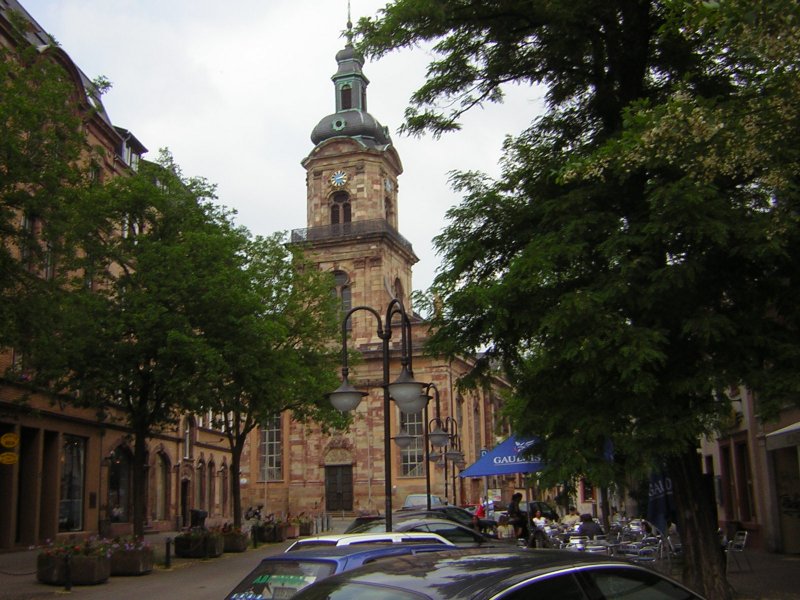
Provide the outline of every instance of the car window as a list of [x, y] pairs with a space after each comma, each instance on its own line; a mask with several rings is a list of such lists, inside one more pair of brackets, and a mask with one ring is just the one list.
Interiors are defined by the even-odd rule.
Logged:
[[653, 572], [630, 569], [592, 569], [583, 572], [606, 599], [645, 600], [692, 600], [698, 598], [695, 594]]
[[302, 540], [294, 543], [291, 547], [287, 549], [287, 552], [300, 550], [311, 549], [316, 547], [327, 546], [336, 546], [337, 542], [334, 540]]
[[313, 561], [287, 561], [267, 561], [262, 563], [240, 582], [226, 598], [226, 600], [234, 600], [267, 599], [276, 600], [290, 598], [302, 589], [318, 580], [333, 575], [335, 568], [335, 564]]
[[566, 573], [547, 577], [542, 577], [514, 588], [510, 592], [494, 596], [499, 600], [521, 600], [544, 599], [573, 600], [587, 600], [585, 595], [575, 577], [570, 573]]
[[428, 531], [439, 534], [446, 539], [454, 543], [478, 543], [483, 540], [481, 537], [467, 529], [458, 526], [441, 523], [428, 523], [411, 529], [411, 531]]

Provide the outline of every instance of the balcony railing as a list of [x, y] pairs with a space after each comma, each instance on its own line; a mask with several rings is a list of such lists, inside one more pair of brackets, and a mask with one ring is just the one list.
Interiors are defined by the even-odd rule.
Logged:
[[315, 242], [339, 238], [344, 238], [375, 234], [386, 234], [397, 243], [413, 253], [412, 244], [407, 240], [384, 219], [376, 219], [328, 225], [324, 226], [291, 230], [291, 243]]

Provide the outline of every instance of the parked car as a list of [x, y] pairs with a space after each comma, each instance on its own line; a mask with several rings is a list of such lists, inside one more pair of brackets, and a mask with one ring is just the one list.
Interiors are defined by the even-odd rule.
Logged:
[[[402, 509], [393, 513], [393, 520], [405, 520], [411, 518], [444, 518], [469, 527], [473, 527], [473, 514], [462, 508], [450, 505], [432, 505], [431, 509]], [[378, 521], [385, 522], [384, 517], [380, 515], [363, 515], [355, 518], [344, 531], [347, 533], [359, 530], [360, 526]], [[482, 532], [491, 536], [498, 523], [492, 519], [479, 519], [479, 526]]]
[[[410, 494], [406, 496], [402, 509], [417, 508], [427, 508], [427, 494]], [[431, 506], [438, 505], [447, 505], [447, 500], [435, 495], [430, 495], [431, 502]]]
[[[408, 518], [393, 523], [393, 532], [425, 534], [435, 534], [460, 547], [470, 547], [488, 545], [497, 541], [478, 532], [470, 526], [468, 527], [447, 519], [433, 518]], [[360, 526], [353, 532], [368, 533], [377, 533], [385, 529], [385, 521], [374, 521]]]
[[[403, 510], [398, 512], [398, 517], [405, 518], [409, 516], [425, 517], [444, 518], [457, 522], [468, 527], [472, 527], [474, 515], [463, 508], [450, 505], [432, 506], [430, 510]], [[492, 532], [496, 529], [497, 523], [495, 519], [482, 518], [478, 520], [480, 529], [483, 533]]]
[[360, 544], [381, 543], [385, 544], [394, 543], [421, 544], [444, 544], [450, 546], [455, 545], [443, 537], [432, 532], [403, 532], [397, 531], [385, 532], [385, 522], [383, 527], [367, 532], [355, 532], [344, 534], [334, 534], [309, 537], [297, 540], [286, 549], [286, 553], [314, 547], [333, 547]]
[[296, 596], [294, 600], [359, 600], [363, 599], [424, 600], [494, 599], [519, 600], [534, 598], [569, 600], [594, 599], [703, 600], [700, 596], [679, 583], [651, 569], [601, 556], [554, 550], [480, 549], [438, 552], [414, 556], [400, 556], [389, 561], [377, 562], [327, 579], [306, 588]]
[[529, 518], [533, 518], [533, 517], [538, 509], [546, 519], [551, 522], [559, 520], [559, 516], [556, 510], [546, 502], [540, 501], [531, 501], [527, 503], [527, 510]]
[[289, 598], [305, 587], [324, 578], [355, 568], [382, 558], [413, 554], [450, 548], [448, 545], [438, 544], [363, 544], [302, 550], [288, 554], [279, 554], [265, 558], [226, 596], [225, 600], [251, 600], [269, 598]]

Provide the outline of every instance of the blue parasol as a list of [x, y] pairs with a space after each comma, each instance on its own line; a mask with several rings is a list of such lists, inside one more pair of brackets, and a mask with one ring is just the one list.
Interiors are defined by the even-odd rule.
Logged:
[[460, 478], [502, 475], [508, 475], [522, 473], [532, 473], [542, 470], [545, 465], [538, 458], [525, 455], [525, 451], [539, 439], [531, 438], [517, 439], [511, 436], [479, 459], [460, 473]]

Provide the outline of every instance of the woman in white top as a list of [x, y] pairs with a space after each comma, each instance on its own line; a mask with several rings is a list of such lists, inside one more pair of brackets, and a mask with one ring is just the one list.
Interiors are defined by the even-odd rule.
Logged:
[[541, 511], [537, 510], [534, 515], [532, 519], [533, 524], [538, 528], [543, 528], [547, 523], [547, 518], [543, 517]]

